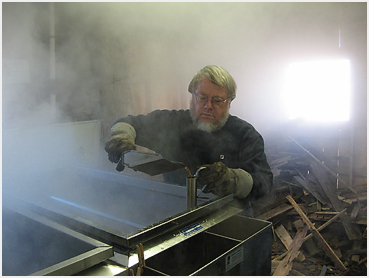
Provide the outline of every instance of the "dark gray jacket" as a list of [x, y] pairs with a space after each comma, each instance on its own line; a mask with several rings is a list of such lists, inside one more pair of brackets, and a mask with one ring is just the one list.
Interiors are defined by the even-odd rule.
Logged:
[[[251, 174], [254, 182], [252, 191], [249, 196], [253, 199], [257, 199], [262, 197], [272, 189], [273, 176], [266, 158], [264, 151], [264, 142], [262, 136], [256, 131], [252, 125], [241, 119], [235, 116], [230, 115], [226, 123], [223, 128], [215, 132], [209, 133], [197, 129], [192, 122], [189, 110], [156, 110], [146, 115], [130, 116], [117, 120], [114, 124], [118, 122], [125, 122], [131, 124], [135, 129], [137, 134], [135, 143], [153, 150], [161, 155], [166, 159], [183, 163], [190, 168], [192, 175], [196, 172], [197, 168], [205, 164], [211, 164], [218, 161], [222, 161], [227, 167], [243, 169]], [[164, 175], [166, 181], [178, 184], [184, 185], [186, 181], [187, 171], [181, 169]]]

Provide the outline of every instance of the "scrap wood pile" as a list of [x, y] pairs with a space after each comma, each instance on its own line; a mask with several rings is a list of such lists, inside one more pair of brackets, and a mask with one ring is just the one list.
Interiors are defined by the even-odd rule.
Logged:
[[272, 249], [272, 273], [277, 276], [294, 275], [367, 275], [367, 258], [366, 239], [367, 227], [366, 223], [367, 207], [367, 193], [366, 184], [353, 186], [336, 174], [329, 158], [325, 157], [310, 145], [308, 150], [306, 142], [302, 145], [293, 138], [289, 137], [275, 145], [266, 147], [266, 151], [274, 176], [274, 188], [272, 194], [253, 204], [255, 218], [273, 222], [273, 229], [274, 243]]

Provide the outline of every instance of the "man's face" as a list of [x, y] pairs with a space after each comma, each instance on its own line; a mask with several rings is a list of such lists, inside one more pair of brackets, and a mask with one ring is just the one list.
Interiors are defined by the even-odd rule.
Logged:
[[230, 106], [230, 101], [228, 98], [226, 89], [212, 83], [209, 79], [205, 77], [202, 81], [199, 82], [195, 88], [195, 92], [192, 96], [191, 107], [191, 112], [192, 116], [197, 123], [203, 126], [207, 126], [208, 131], [213, 131], [222, 127], [225, 123], [228, 117], [229, 110]]

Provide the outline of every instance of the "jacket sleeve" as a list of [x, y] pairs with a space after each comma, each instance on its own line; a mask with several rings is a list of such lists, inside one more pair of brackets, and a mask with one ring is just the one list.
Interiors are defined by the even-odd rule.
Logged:
[[249, 196], [252, 199], [258, 199], [264, 196], [270, 192], [272, 188], [273, 184], [273, 176], [264, 151], [264, 141], [261, 135], [253, 128], [251, 128], [245, 134], [241, 143], [239, 155], [240, 155], [241, 168], [245, 170], [252, 175], [253, 182], [253, 186]]
[[178, 124], [180, 113], [178, 112], [166, 110], [156, 110], [145, 115], [142, 114], [135, 116], [130, 115], [126, 117], [117, 120], [114, 124], [118, 122], [124, 122], [129, 124], [135, 129], [136, 135], [136, 144], [156, 151], [160, 153], [166, 148], [166, 142], [172, 140], [172, 133], [175, 134], [174, 132], [170, 132], [167, 130], [174, 130]]

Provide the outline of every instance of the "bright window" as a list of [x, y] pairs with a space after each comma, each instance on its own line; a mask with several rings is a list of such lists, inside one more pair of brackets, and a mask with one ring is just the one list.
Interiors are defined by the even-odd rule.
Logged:
[[287, 113], [290, 119], [302, 118], [308, 121], [315, 121], [326, 122], [349, 121], [350, 106], [349, 102], [350, 98], [350, 65], [349, 60], [328, 60], [326, 61], [316, 61], [293, 63], [288, 67], [284, 95]]

